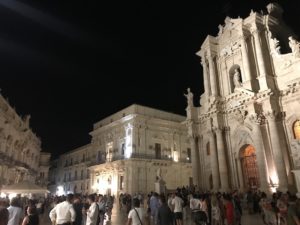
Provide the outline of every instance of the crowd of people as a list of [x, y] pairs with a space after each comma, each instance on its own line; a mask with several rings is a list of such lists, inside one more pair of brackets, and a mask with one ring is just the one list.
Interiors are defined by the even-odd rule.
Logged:
[[[269, 197], [263, 192], [251, 190], [244, 193], [233, 191], [229, 193], [216, 193], [195, 191], [195, 187], [183, 187], [164, 194], [160, 194], [152, 192], [147, 195], [140, 193], [132, 195], [125, 193], [120, 194], [118, 199], [119, 205], [119, 211], [121, 215], [126, 215], [127, 219], [124, 219], [124, 225], [185, 225], [188, 217], [194, 225], [241, 225], [241, 217], [245, 212], [251, 215], [257, 214], [261, 216], [263, 223], [267, 225], [300, 225], [300, 201], [296, 196], [289, 193], [278, 192]], [[115, 200], [114, 196], [110, 196], [98, 194], [92, 194], [87, 196], [83, 196], [79, 194], [69, 194], [66, 196], [32, 199], [17, 197], [10, 199], [0, 199], [0, 225], [41, 225], [40, 217], [49, 207], [49, 217], [53, 225], [103, 225], [110, 224], [112, 212]]]

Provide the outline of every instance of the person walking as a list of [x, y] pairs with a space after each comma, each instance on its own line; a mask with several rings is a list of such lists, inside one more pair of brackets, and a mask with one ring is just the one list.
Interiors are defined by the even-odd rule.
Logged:
[[8, 211], [5, 207], [1, 206], [0, 207], [0, 225], [7, 225], [9, 216], [9, 212]]

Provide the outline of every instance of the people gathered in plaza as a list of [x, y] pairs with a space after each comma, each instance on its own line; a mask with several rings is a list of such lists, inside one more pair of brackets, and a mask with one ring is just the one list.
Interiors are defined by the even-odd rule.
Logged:
[[[0, 198], [0, 225], [46, 225], [43, 216], [43, 211], [48, 212], [45, 215], [48, 221], [55, 225], [114, 225], [114, 220], [112, 220], [112, 211], [114, 210], [115, 216], [119, 217], [124, 225], [238, 225], [242, 224], [241, 218], [247, 214], [247, 218], [255, 217], [259, 219], [260, 217], [263, 224], [268, 225], [300, 225], [300, 199], [289, 192], [276, 192], [271, 195], [257, 190], [251, 190], [242, 193], [235, 190], [227, 193], [219, 192], [203, 192], [194, 187], [181, 187], [167, 193], [161, 194], [154, 192], [148, 194], [136, 193], [131, 194], [123, 193], [119, 195], [117, 201], [114, 196], [98, 194], [83, 195], [79, 194], [69, 194], [66, 196], [50, 196], [45, 199], [30, 199], [18, 196], [10, 200], [9, 198]], [[115, 201], [119, 204], [117, 208], [114, 208]]]

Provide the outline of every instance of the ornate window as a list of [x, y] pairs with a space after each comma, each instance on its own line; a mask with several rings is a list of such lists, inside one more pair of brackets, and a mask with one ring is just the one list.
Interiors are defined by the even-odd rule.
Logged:
[[300, 120], [296, 120], [293, 125], [294, 138], [298, 140], [300, 140]]

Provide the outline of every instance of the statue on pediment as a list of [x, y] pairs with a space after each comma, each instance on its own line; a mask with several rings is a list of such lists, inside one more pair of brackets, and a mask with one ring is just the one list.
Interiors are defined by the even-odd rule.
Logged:
[[184, 95], [187, 99], [188, 107], [193, 107], [194, 106], [193, 99], [193, 94], [190, 90], [190, 88], [187, 88], [187, 94], [184, 94]]
[[292, 36], [291, 36], [287, 39], [289, 39], [289, 47], [291, 48], [292, 52], [292, 53], [294, 56], [295, 57], [300, 57], [300, 45], [299, 41], [298, 41]]

